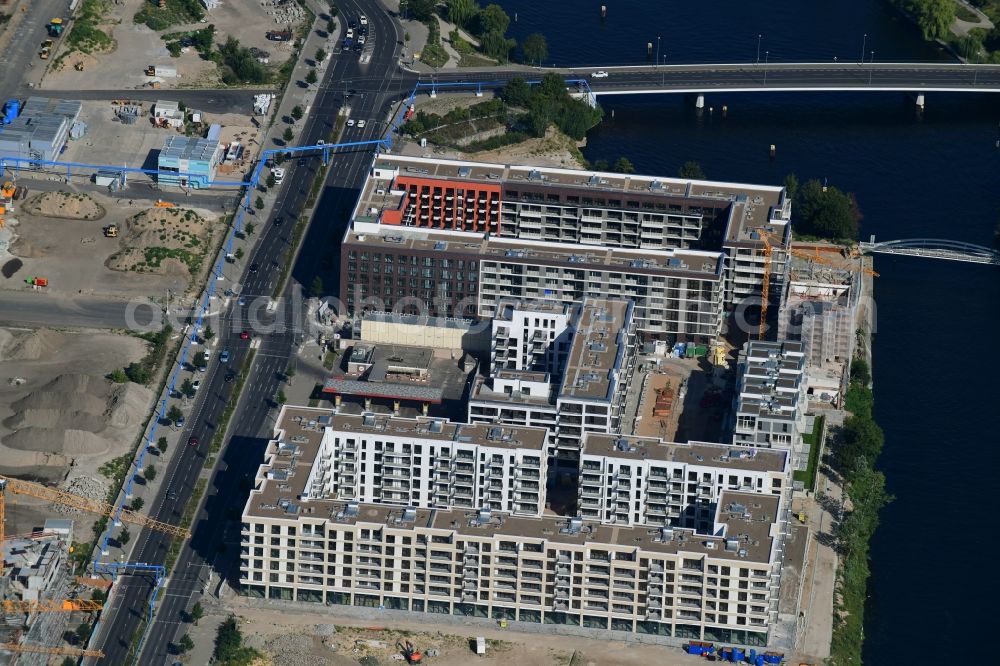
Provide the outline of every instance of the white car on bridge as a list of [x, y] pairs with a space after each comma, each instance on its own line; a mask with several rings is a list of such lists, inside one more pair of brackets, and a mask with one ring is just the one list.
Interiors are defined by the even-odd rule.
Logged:
[[608, 72], [601, 70], [599, 71], [593, 72], [591, 75], [592, 78], [606, 78], [609, 76]]

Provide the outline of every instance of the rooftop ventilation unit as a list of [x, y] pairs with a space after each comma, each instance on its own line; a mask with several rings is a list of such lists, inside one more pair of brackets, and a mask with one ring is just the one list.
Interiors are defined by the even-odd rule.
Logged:
[[540, 180], [544, 180], [542, 173], [537, 169], [532, 169], [528, 175], [528, 180], [533, 181]]
[[404, 522], [415, 522], [417, 514], [415, 507], [407, 507], [403, 509], [401, 520]]
[[443, 422], [439, 420], [432, 420], [428, 425], [428, 431], [432, 433], [439, 433], [443, 432]]
[[459, 177], [466, 178], [471, 175], [471, 168], [466, 166], [462, 166], [464, 167], [459, 167], [458, 172]]

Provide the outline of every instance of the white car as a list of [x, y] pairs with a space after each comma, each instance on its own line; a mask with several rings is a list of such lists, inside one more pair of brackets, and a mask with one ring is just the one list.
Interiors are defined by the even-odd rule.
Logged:
[[353, 119], [348, 119], [347, 122], [347, 126], [350, 127], [354, 127], [355, 125], [355, 120]]
[[366, 36], [362, 33], [358, 38], [358, 43], [362, 45], [366, 44]]
[[609, 76], [608, 72], [601, 70], [602, 71], [597, 71], [592, 73], [591, 76], [593, 78], [606, 78]]
[[366, 125], [366, 120], [362, 119], [357, 121], [357, 127], [359, 128], [364, 128]]

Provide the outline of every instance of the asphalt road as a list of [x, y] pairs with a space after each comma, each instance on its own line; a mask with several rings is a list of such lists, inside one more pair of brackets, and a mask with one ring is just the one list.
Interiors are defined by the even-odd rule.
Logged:
[[[88, 297], [76, 297], [70, 298], [51, 295], [42, 290], [32, 290], [27, 288], [23, 291], [0, 291], [0, 324], [15, 326], [47, 326], [93, 328], [126, 328], [128, 304], [119, 300]], [[136, 318], [141, 324], [149, 321], [148, 314], [137, 314]], [[16, 279], [21, 276], [17, 274], [10, 279]], [[155, 307], [148, 303], [144, 308]]]
[[67, 0], [35, 0], [29, 4], [21, 3], [28, 8], [14, 34], [10, 36], [7, 46], [3, 51], [2, 64], [0, 68], [0, 99], [4, 100], [32, 92], [26, 85], [28, 81], [39, 77], [46, 63], [38, 57], [41, 44], [48, 36], [45, 25], [54, 17], [67, 15]]
[[649, 89], [695, 91], [729, 90], [734, 89], [748, 90], [776, 88], [890, 88], [914, 92], [944, 88], [975, 90], [1000, 89], [1000, 66], [973, 66], [961, 64], [856, 64], [770, 64], [711, 65], [678, 65], [657, 67], [613, 68], [606, 70], [608, 77], [595, 78], [591, 75], [598, 69], [518, 69], [477, 72], [450, 71], [420, 77], [421, 82], [492, 81], [505, 81], [515, 77], [537, 78], [549, 72], [556, 72], [568, 78], [586, 78], [592, 90], [599, 94], [627, 93], [632, 91]]
[[124, 99], [151, 102], [158, 100], [183, 101], [188, 107], [211, 113], [236, 113], [250, 115], [253, 110], [253, 98], [255, 94], [275, 92], [270, 88], [265, 89], [235, 89], [213, 90], [185, 89], [101, 90], [26, 90], [21, 93], [34, 96], [81, 100], [115, 100]]
[[[274, 424], [273, 398], [302, 335], [298, 311], [291, 307], [279, 308], [273, 320], [264, 319], [256, 328], [274, 324], [274, 331], [257, 336], [260, 345], [232, 420], [233, 434], [211, 479], [204, 504], [193, 525], [193, 537], [185, 544], [166, 589], [161, 591], [159, 608], [137, 664], [166, 664], [175, 658], [168, 650], [178, 625], [198, 594], [207, 587], [211, 571], [215, 587], [220, 575], [238, 577], [239, 516], [249, 491], [249, 482], [262, 460], [261, 454]], [[347, 128], [342, 138], [343, 142], [377, 138], [384, 126], [386, 103], [403, 88], [396, 65], [397, 41], [402, 37], [377, 0], [345, 0], [340, 3], [341, 16], [355, 17], [362, 10], [370, 18], [370, 61], [363, 64], [355, 53], [338, 54], [313, 105], [302, 142], [314, 145], [319, 138], [328, 139], [340, 107], [345, 104], [344, 90], [330, 82], [381, 78], [381, 83], [350, 94], [346, 100], [352, 118], [369, 120], [365, 129]], [[372, 157], [370, 149], [334, 153], [314, 223], [310, 224], [281, 301], [288, 304], [300, 284], [308, 285], [327, 256], [336, 257], [347, 216], [334, 213], [352, 208]], [[192, 492], [218, 421], [231, 396], [233, 384], [224, 382], [226, 372], [213, 353], [213, 362], [204, 377], [181, 440], [194, 436], [200, 444], [185, 447], [165, 471], [167, 480], [150, 507], [150, 516], [176, 524], [182, 506]], [[312, 157], [301, 166], [296, 158], [286, 163], [289, 169], [276, 213], [286, 221], [280, 226], [258, 222], [261, 237], [250, 261], [258, 268], [239, 277], [250, 310], [256, 295], [270, 296], [279, 275], [293, 225], [293, 213], [305, 198], [320, 162]], [[140, 576], [123, 577], [95, 643], [106, 653], [100, 664], [125, 664], [129, 643], [146, 611], [151, 584]], [[226, 314], [218, 348], [231, 350], [230, 366], [239, 367], [246, 355], [249, 342], [240, 340], [237, 333], [247, 326], [244, 307], [235, 305]], [[159, 533], [143, 529], [137, 536], [133, 557], [136, 562], [163, 563], [169, 540]], [[176, 500], [167, 500], [168, 493], [176, 493]]]

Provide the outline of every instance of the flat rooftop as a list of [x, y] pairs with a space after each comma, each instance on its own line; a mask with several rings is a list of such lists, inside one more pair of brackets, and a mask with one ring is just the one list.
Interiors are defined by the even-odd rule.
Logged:
[[704, 442], [671, 443], [655, 438], [617, 435], [591, 432], [584, 434], [581, 456], [592, 455], [631, 460], [643, 460], [716, 467], [727, 469], [763, 472], [769, 471], [782, 472], [786, 467], [787, 452], [773, 449], [751, 449]]
[[317, 457], [327, 428], [338, 432], [379, 433], [394, 436], [411, 436], [437, 442], [455, 442], [521, 450], [542, 451], [547, 434], [544, 428], [453, 423], [444, 419], [421, 417], [411, 419], [380, 415], [343, 415], [328, 409], [293, 406], [284, 406], [280, 412], [272, 441], [268, 444], [262, 464], [258, 471], [255, 486], [246, 504], [246, 515], [273, 518], [294, 518], [299, 515], [309, 515], [313, 511], [302, 511], [305, 505], [323, 514], [335, 500], [318, 499], [300, 500]]
[[178, 135], [168, 135], [165, 140], [158, 159], [172, 159], [211, 162], [214, 156], [220, 147], [217, 141], [204, 138], [190, 137]]
[[559, 394], [560, 398], [609, 401], [624, 363], [632, 319], [633, 305], [631, 301], [616, 299], [597, 299], [587, 297], [581, 305]]
[[[494, 391], [491, 386], [489, 378], [478, 376], [473, 385], [470, 395], [470, 402], [482, 402], [505, 403], [523, 407], [530, 407], [543, 408], [550, 407], [554, 410], [556, 406], [556, 394], [558, 390], [558, 385], [549, 383], [549, 393], [545, 395], [527, 394], [520, 392], [508, 393], [501, 391]], [[507, 370], [497, 375], [511, 374], [523, 374]], [[535, 381], [533, 378], [527, 381]], [[511, 378], [510, 376], [500, 378]]]
[[[729, 242], [751, 242], [749, 235], [743, 231], [758, 227], [767, 227], [773, 232], [784, 236], [784, 227], [770, 225], [771, 220], [780, 216], [784, 205], [784, 187], [775, 186], [692, 180], [680, 178], [534, 166], [493, 164], [480, 162], [394, 155], [382, 155], [375, 164], [375, 168], [386, 170], [397, 169], [398, 175], [463, 183], [478, 183], [500, 186], [504, 192], [511, 189], [540, 188], [574, 192], [582, 197], [603, 198], [616, 201], [629, 195], [646, 200], [680, 201], [685, 203], [693, 213], [697, 213], [699, 204], [713, 210], [723, 206], [732, 207], [726, 238]], [[391, 182], [369, 177], [362, 191], [358, 207], [358, 218], [377, 223], [382, 210], [399, 208], [401, 197], [392, 194]]]
[[469, 374], [475, 370], [475, 361], [468, 361], [468, 368], [462, 368], [463, 353], [426, 347], [358, 342], [343, 356], [341, 369], [331, 374], [324, 383], [323, 393], [392, 399], [413, 400], [438, 404], [445, 400], [460, 400], [463, 396]]
[[562, 265], [582, 270], [602, 270], [654, 275], [672, 275], [680, 277], [721, 280], [724, 266], [723, 253], [697, 250], [661, 250], [610, 248], [589, 245], [534, 242], [505, 238], [485, 237], [469, 234], [440, 232], [436, 233], [408, 228], [388, 226], [376, 233], [359, 232], [354, 229], [348, 231], [344, 240], [345, 245], [365, 246], [371, 251], [391, 253], [403, 250], [447, 253], [454, 256], [464, 256], [474, 260], [492, 260], [531, 265]]
[[[548, 541], [554, 544], [574, 544], [596, 548], [615, 546], [671, 555], [689, 553], [720, 559], [764, 564], [770, 562], [772, 550], [772, 530], [776, 532], [780, 497], [775, 496], [727, 491], [721, 495], [715, 521], [724, 531], [723, 535], [710, 536], [679, 528], [624, 527], [605, 525], [558, 517], [531, 518], [498, 513], [463, 510], [433, 510], [340, 501], [308, 502], [322, 505], [309, 515], [310, 520], [325, 519], [333, 526], [361, 524], [403, 530], [418, 528], [470, 538]], [[298, 516], [282, 515], [276, 517], [296, 521]]]
[[795, 419], [798, 404], [799, 390], [805, 378], [805, 348], [803, 342], [793, 341], [776, 342], [764, 341], [750, 341], [742, 353], [740, 360], [743, 370], [739, 385], [740, 391], [737, 408], [737, 413], [777, 418]]

